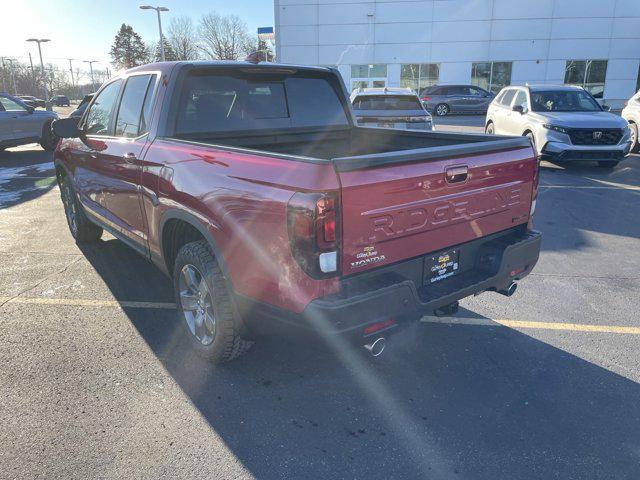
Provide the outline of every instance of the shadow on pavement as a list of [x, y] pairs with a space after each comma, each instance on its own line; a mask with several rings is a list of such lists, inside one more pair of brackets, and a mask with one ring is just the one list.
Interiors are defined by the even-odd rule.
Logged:
[[31, 150], [0, 150], [0, 209], [7, 208], [39, 197], [47, 192], [56, 185], [55, 172], [53, 164], [52, 153], [41, 150], [39, 146]]
[[537, 210], [534, 219], [534, 227], [543, 233], [542, 249], [548, 251], [579, 250], [592, 246], [593, 236], [589, 232], [605, 234], [615, 237], [640, 238], [640, 227], [637, 204], [640, 197], [640, 191], [616, 187], [640, 187], [640, 156], [630, 156], [613, 169], [599, 168], [595, 162], [584, 162], [557, 164], [546, 162], [541, 163], [541, 178]]
[[[637, 383], [524, 334], [506, 328], [417, 324], [391, 338], [384, 356], [371, 359], [359, 346], [336, 352], [326, 345], [271, 338], [261, 339], [247, 355], [228, 365], [214, 366], [194, 355], [181, 335], [174, 311], [125, 309], [131, 323], [217, 434], [254, 478], [473, 479], [533, 479], [640, 478], [640, 388]], [[118, 300], [173, 301], [170, 282], [157, 269], [116, 240], [108, 241], [82, 251]], [[461, 315], [474, 316], [473, 312], [461, 311]]]

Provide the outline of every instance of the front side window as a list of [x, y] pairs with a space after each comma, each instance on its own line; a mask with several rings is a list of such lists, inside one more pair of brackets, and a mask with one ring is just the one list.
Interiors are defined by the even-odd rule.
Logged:
[[580, 86], [584, 88], [595, 98], [603, 98], [607, 66], [607, 60], [568, 60], [566, 63], [564, 84]]
[[515, 95], [515, 90], [511, 89], [505, 91], [500, 100], [500, 104], [506, 106], [510, 106], [513, 99]]
[[477, 62], [472, 64], [471, 83], [485, 90], [496, 93], [504, 87], [510, 85], [511, 78], [512, 62]]
[[413, 90], [417, 93], [429, 86], [436, 84], [439, 79], [439, 64], [434, 63], [432, 64], [405, 64], [401, 65], [401, 76], [400, 85], [404, 88], [409, 88]]
[[142, 112], [146, 97], [151, 75], [136, 75], [129, 78], [126, 83], [120, 104], [117, 117], [115, 131], [115, 136], [130, 137], [135, 137], [143, 133], [143, 117]]
[[528, 104], [526, 94], [523, 90], [518, 90], [515, 96], [514, 105], [519, 105], [523, 107], [528, 109]]
[[0, 103], [5, 111], [10, 112], [25, 112], [26, 108], [21, 105], [17, 102], [7, 97], [0, 97]]
[[532, 91], [531, 96], [532, 110], [538, 112], [592, 112], [601, 111], [599, 104], [587, 92], [577, 89], [573, 90], [560, 90]]
[[111, 134], [110, 129], [110, 123], [112, 115], [115, 109], [117, 99], [121, 88], [122, 80], [116, 80], [105, 87], [92, 104], [87, 114], [84, 126], [84, 132], [88, 135], [107, 136]]

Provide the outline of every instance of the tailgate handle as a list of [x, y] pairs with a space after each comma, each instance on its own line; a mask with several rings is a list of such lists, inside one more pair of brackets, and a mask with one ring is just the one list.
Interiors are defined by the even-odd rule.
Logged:
[[468, 166], [464, 165], [465, 166], [459, 166], [449, 167], [445, 169], [445, 175], [447, 183], [458, 183], [465, 182], [468, 177]]

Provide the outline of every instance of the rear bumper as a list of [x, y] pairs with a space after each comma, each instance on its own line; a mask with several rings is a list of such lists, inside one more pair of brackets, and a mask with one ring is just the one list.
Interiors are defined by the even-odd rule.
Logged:
[[[457, 246], [460, 250], [461, 261], [472, 261], [471, 267], [448, 279], [428, 286], [422, 286], [423, 256], [343, 281], [342, 293], [314, 300], [305, 309], [300, 315], [268, 305], [255, 303], [246, 298], [237, 298], [240, 312], [250, 329], [258, 333], [266, 333], [280, 326], [315, 331], [323, 335], [343, 334], [356, 340], [367, 338], [363, 330], [369, 325], [390, 320], [396, 323], [385, 328], [389, 329], [416, 319], [441, 307], [466, 297], [486, 291], [505, 289], [511, 282], [525, 277], [532, 269], [538, 260], [541, 241], [541, 233], [533, 231], [512, 230]], [[373, 335], [379, 335], [385, 330], [377, 330]]]

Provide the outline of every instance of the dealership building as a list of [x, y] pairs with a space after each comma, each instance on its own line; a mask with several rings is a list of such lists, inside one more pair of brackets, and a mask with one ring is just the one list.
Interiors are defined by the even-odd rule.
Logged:
[[275, 0], [276, 56], [280, 63], [333, 66], [338, 67], [348, 88], [394, 86], [410, 87], [417, 90], [433, 84], [472, 84], [495, 92], [508, 84], [573, 84], [585, 86], [595, 97], [618, 109], [640, 86], [640, 0], [389, 0], [373, 2], [364, 0]]

